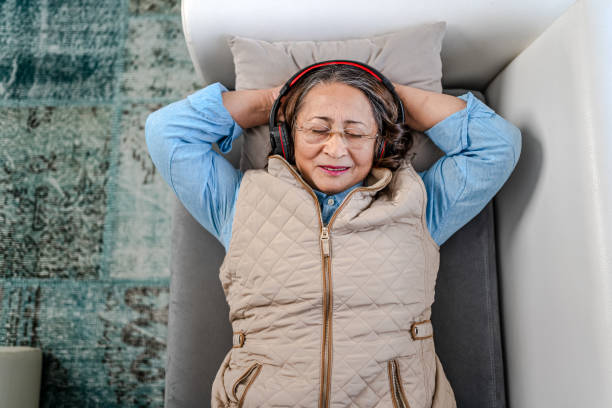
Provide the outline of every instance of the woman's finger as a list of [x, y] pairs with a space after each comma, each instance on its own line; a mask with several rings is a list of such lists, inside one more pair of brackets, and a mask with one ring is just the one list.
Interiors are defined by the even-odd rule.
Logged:
[[[280, 93], [280, 91], [282, 87], [282, 85], [271, 89], [272, 96], [273, 100], [276, 100], [278, 97]], [[283, 99], [280, 100], [283, 101]]]

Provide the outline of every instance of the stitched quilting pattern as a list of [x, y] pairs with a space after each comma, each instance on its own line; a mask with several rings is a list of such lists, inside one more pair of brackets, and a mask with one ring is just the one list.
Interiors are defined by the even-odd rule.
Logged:
[[[387, 360], [398, 360], [405, 390], [418, 408], [431, 401], [435, 365], [433, 345], [424, 348], [409, 335], [411, 322], [429, 319], [439, 255], [436, 248], [424, 238], [422, 217], [425, 201], [422, 189], [415, 183], [413, 168], [404, 168], [385, 180], [385, 171], [365, 185], [378, 185], [373, 191], [355, 190], [330, 222], [332, 307], [330, 328], [332, 345], [329, 407], [391, 407]], [[226, 359], [233, 372], [244, 371], [256, 361], [264, 365], [251, 385], [243, 407], [269, 407], [278, 406], [309, 407], [319, 405], [323, 311], [323, 273], [320, 243], [320, 219], [316, 199], [284, 160], [271, 158], [268, 169], [252, 170], [245, 173], [239, 194], [230, 246], [219, 275], [227, 297], [233, 329], [247, 334], [244, 347], [230, 349]], [[213, 401], [232, 386], [223, 382], [235, 380], [235, 374], [224, 378], [222, 365], [213, 385]]]

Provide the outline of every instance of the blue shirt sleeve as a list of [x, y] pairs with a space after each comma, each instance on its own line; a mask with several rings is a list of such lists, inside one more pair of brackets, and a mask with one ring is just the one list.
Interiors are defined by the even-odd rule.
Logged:
[[424, 132], [445, 154], [428, 169], [419, 173], [427, 190], [427, 206], [426, 210], [427, 224], [433, 239], [440, 245], [479, 213], [495, 195], [509, 177], [517, 163], [521, 150], [521, 133], [518, 128], [497, 114], [469, 92], [459, 97], [468, 103], [463, 110], [454, 113]]
[[223, 104], [221, 94], [228, 89], [218, 82], [206, 87], [190, 95], [186, 98], [168, 105], [150, 114], [145, 122], [145, 137], [150, 156], [161, 176], [171, 187], [178, 198], [193, 217], [228, 249], [238, 190], [243, 174], [211, 147], [216, 142], [222, 154], [231, 151], [232, 142], [241, 135], [242, 129], [234, 120]]

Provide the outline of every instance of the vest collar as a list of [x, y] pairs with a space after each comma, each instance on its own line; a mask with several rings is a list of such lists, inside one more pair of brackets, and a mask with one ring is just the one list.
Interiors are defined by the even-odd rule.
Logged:
[[[272, 155], [268, 157], [268, 164], [267, 169], [268, 173], [285, 181], [297, 186], [301, 186], [310, 191], [316, 197], [316, 195], [308, 183], [304, 180], [296, 166], [289, 163], [286, 159], [279, 155]], [[393, 175], [391, 170], [387, 168], [383, 168], [373, 167], [364, 180], [363, 185], [355, 189], [367, 196], [372, 196], [387, 186], [391, 180]]]

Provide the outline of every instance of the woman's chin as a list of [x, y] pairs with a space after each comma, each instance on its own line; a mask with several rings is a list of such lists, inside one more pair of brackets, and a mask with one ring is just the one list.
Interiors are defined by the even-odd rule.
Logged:
[[316, 189], [329, 195], [336, 194], [345, 190], [351, 186], [344, 180], [340, 180], [336, 178], [332, 180], [316, 180]]
[[311, 174], [314, 185], [314, 188], [329, 195], [339, 193], [347, 189], [358, 182], [358, 180], [354, 180], [354, 174], [352, 168], [341, 174], [330, 174], [319, 167]]

